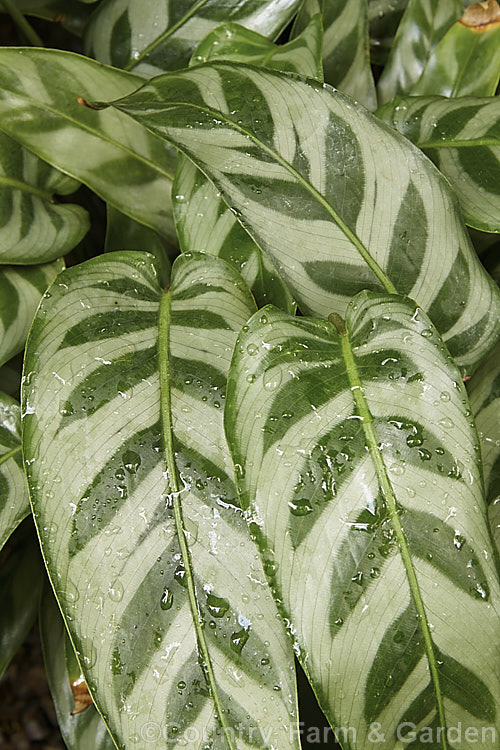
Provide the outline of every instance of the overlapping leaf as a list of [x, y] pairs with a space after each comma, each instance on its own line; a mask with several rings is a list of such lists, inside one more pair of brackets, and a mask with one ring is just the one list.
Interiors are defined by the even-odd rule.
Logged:
[[432, 51], [436, 45], [455, 22], [460, 18], [463, 8], [463, 0], [409, 0], [408, 4], [396, 34], [387, 63], [378, 83], [379, 104], [382, 104], [401, 94], [408, 94], [420, 78]]
[[137, 743], [160, 749], [175, 739], [219, 748], [290, 747], [289, 733], [295, 710], [293, 663], [258, 556], [239, 509], [222, 424], [226, 375], [237, 333], [256, 306], [236, 270], [213, 256], [179, 256], [174, 265], [170, 288], [161, 290], [150, 255], [129, 252], [108, 254], [66, 271], [40, 308], [27, 346], [24, 399], [24, 450], [44, 556], [90, 690], [118, 746], [127, 748]]
[[94, 113], [82, 106], [82, 99], [123, 96], [137, 88], [143, 79], [131, 74], [106, 68], [87, 58], [65, 52], [39, 49], [1, 48], [0, 53], [0, 129], [58, 169], [86, 184], [105, 200], [126, 214], [150, 226], [163, 235], [174, 238], [170, 193], [176, 158], [164, 145], [118, 113]]
[[23, 349], [33, 317], [40, 301], [42, 295], [58, 273], [65, 267], [61, 259], [55, 262], [36, 266], [0, 266], [0, 366]]
[[368, 0], [368, 13], [370, 45], [370, 56], [373, 62], [378, 65], [385, 65], [399, 24], [408, 2], [408, 0]]
[[400, 97], [383, 107], [378, 113], [381, 118], [426, 152], [452, 184], [458, 196], [467, 222], [470, 226], [489, 232], [500, 232], [500, 100], [496, 98], [463, 97], [453, 100], [436, 97]]
[[500, 553], [500, 348], [498, 344], [481, 365], [470, 382], [468, 388], [471, 407], [475, 418], [480, 440], [483, 463], [483, 468], [487, 502], [489, 507], [489, 518], [491, 528], [497, 547]]
[[186, 67], [197, 44], [213, 29], [222, 23], [232, 21], [258, 32], [272, 39], [276, 37], [292, 17], [300, 4], [300, 0], [226, 0], [221, 4], [220, 0], [105, 0], [92, 17], [86, 32], [86, 52], [103, 62], [131, 70], [149, 77], [165, 71]]
[[367, 0], [355, 0], [347, 3], [343, 0], [304, 0], [294, 27], [294, 33], [301, 32], [318, 11], [322, 13], [324, 30], [323, 53], [324, 78], [327, 83], [333, 85], [363, 104], [369, 109], [374, 110], [376, 106], [375, 86], [370, 65], [368, 27], [368, 7]]
[[0, 550], [13, 531], [30, 512], [28, 490], [23, 468], [21, 449], [21, 422], [19, 405], [15, 400], [0, 391]]
[[78, 183], [62, 174], [30, 153], [4, 133], [0, 133], [0, 263], [31, 264], [42, 263], [56, 259], [70, 250], [83, 238], [89, 227], [88, 213], [82, 207], [68, 203], [58, 204], [54, 201], [55, 194], [66, 195], [76, 191]]
[[363, 108], [354, 106], [351, 100], [325, 86], [321, 87], [291, 75], [256, 69], [250, 66], [219, 62], [161, 76], [114, 105], [181, 149], [209, 176], [252, 237], [267, 254], [290, 288], [303, 312], [326, 316], [332, 311], [343, 314], [352, 295], [365, 288], [405, 293], [417, 300], [439, 329], [453, 355], [464, 369], [473, 368], [499, 336], [500, 293], [478, 261], [464, 226], [455, 194], [427, 158], [400, 135], [387, 129]]
[[62, 617], [53, 594], [46, 580], [40, 602], [39, 622], [46, 673], [56, 712], [58, 725], [68, 750], [114, 750], [115, 745], [95, 707], [90, 705], [83, 712], [74, 714], [75, 704], [70, 680], [76, 676], [69, 673], [76, 660], [72, 646], [66, 631]]
[[494, 96], [500, 77], [500, 7], [497, 0], [487, 0], [487, 2], [479, 2], [466, 9], [462, 19], [451, 27], [431, 53], [421, 77], [411, 91], [411, 95], [441, 95], [453, 97], [470, 96]]
[[465, 390], [457, 369], [427, 316], [408, 298], [363, 292], [348, 305], [346, 323], [291, 317], [269, 306], [255, 315], [239, 336], [229, 376], [226, 409], [226, 432], [236, 467], [242, 505], [261, 549], [264, 566], [323, 709], [351, 750], [379, 747], [390, 750], [412, 745], [451, 750], [454, 735], [437, 735], [437, 727], [471, 727], [484, 749], [495, 750], [498, 733], [498, 655], [500, 594], [486, 518], [476, 432], [468, 410]]
[[[239, 270], [252, 291], [259, 306], [272, 303], [289, 312], [294, 312], [295, 306], [292, 296], [271, 262], [237, 220], [235, 215], [224, 202], [217, 190], [203, 173], [186, 157], [180, 156], [173, 188], [173, 203], [177, 234], [181, 250], [207, 252], [227, 260]], [[321, 50], [322, 46], [322, 29], [320, 16], [316, 15], [300, 35], [286, 44], [279, 46], [269, 41], [264, 37], [235, 24], [226, 24], [217, 28], [198, 46], [192, 60], [200, 64], [218, 58], [244, 61], [272, 69], [294, 71], [322, 80]]]

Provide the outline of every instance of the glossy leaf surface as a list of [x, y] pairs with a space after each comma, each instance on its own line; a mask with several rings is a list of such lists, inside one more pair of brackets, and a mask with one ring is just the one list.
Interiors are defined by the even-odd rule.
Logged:
[[408, 94], [419, 80], [433, 50], [436, 45], [450, 28], [462, 16], [463, 0], [409, 0], [408, 4], [396, 34], [387, 63], [378, 83], [379, 105], [389, 101], [397, 95]]
[[0, 48], [0, 129], [58, 169], [86, 184], [102, 198], [128, 215], [152, 227], [167, 237], [175, 237], [171, 212], [171, 183], [175, 170], [175, 158], [169, 150], [139, 127], [116, 113], [93, 112], [80, 104], [78, 97], [91, 100], [107, 95], [114, 98], [134, 91], [142, 82], [138, 76], [106, 68], [91, 60], [71, 53], [51, 50], [20, 48]]
[[409, 294], [427, 311], [463, 369], [473, 368], [500, 335], [500, 293], [478, 261], [463, 224], [456, 196], [436, 169], [421, 152], [340, 93], [287, 74], [266, 71], [239, 64], [221, 62], [161, 76], [114, 106], [177, 146], [209, 176], [252, 237], [267, 254], [291, 290], [303, 312], [326, 316], [331, 312], [343, 314], [352, 295], [364, 288]]
[[0, 612], [0, 678], [27, 635], [36, 618], [40, 593], [44, 572], [43, 564], [35, 531], [31, 520], [28, 519], [18, 527], [0, 553], [0, 594], [2, 605]]
[[498, 344], [481, 365], [468, 384], [468, 389], [471, 406], [475, 419], [480, 440], [483, 463], [484, 478], [491, 530], [500, 554], [500, 348]]
[[228, 21], [235, 22], [270, 38], [275, 38], [291, 19], [300, 4], [300, 0], [225, 0], [223, 4], [218, 0], [105, 0], [92, 17], [86, 32], [86, 53], [104, 62], [151, 77], [165, 71], [186, 67], [196, 46], [211, 31], [217, 26]]
[[265, 747], [270, 732], [275, 747], [289, 747], [290, 726], [296, 711], [293, 661], [258, 556], [237, 503], [230, 458], [222, 430], [226, 375], [237, 334], [256, 306], [237, 272], [221, 260], [207, 256], [180, 256], [174, 264], [170, 286], [165, 291], [159, 286], [151, 255], [128, 252], [107, 254], [66, 272], [43, 303], [32, 329], [26, 357], [24, 448], [32, 495], [44, 556], [90, 691], [119, 747], [142, 743], [158, 749], [177, 739], [224, 748]]
[[397, 98], [377, 112], [381, 118], [426, 152], [451, 183], [457, 194], [468, 225], [487, 232], [500, 232], [500, 99], [496, 98], [463, 97], [453, 100], [436, 97], [408, 97]]
[[21, 421], [19, 404], [15, 400], [0, 391], [0, 550], [16, 527], [30, 512], [28, 490], [24, 473], [21, 450]]
[[33, 317], [40, 301], [42, 295], [55, 277], [65, 267], [61, 259], [55, 262], [36, 266], [0, 266], [0, 365], [5, 363], [12, 357], [23, 349]]
[[347, 3], [343, 0], [305, 0], [298, 15], [294, 28], [295, 33], [301, 32], [318, 11], [322, 13], [324, 34], [322, 55], [325, 81], [357, 100], [371, 110], [376, 108], [375, 86], [370, 65], [368, 33], [368, 7], [367, 0], [353, 0]]
[[73, 192], [78, 188], [78, 183], [57, 171], [30, 153], [4, 133], [0, 133], [0, 263], [33, 264], [51, 261], [70, 251], [85, 235], [89, 226], [88, 214], [83, 207], [66, 203], [57, 205], [54, 194], [65, 195]]
[[471, 7], [477, 8], [476, 12], [466, 9], [463, 18], [452, 26], [433, 51], [428, 60], [421, 77], [411, 91], [411, 95], [442, 95], [452, 97], [479, 96], [494, 96], [500, 77], [500, 7], [496, 0], [490, 0], [486, 3], [480, 2]]
[[[206, 252], [220, 257], [234, 265], [240, 272], [252, 291], [259, 306], [271, 303], [291, 313], [295, 311], [295, 304], [288, 289], [269, 259], [237, 220], [235, 215], [224, 202], [217, 190], [204, 174], [189, 159], [181, 155], [173, 188], [173, 203], [177, 234], [181, 250]], [[215, 29], [196, 49], [192, 59], [198, 63], [207, 62], [215, 58], [242, 61], [273, 69], [297, 72], [322, 80], [321, 50], [322, 46], [322, 28], [320, 16], [316, 15], [302, 33], [286, 44], [279, 46], [269, 41], [264, 37], [235, 24], [226, 24]]]
[[65, 628], [63, 619], [49, 584], [45, 581], [40, 602], [40, 630], [46, 673], [57, 716], [58, 725], [68, 750], [114, 750], [115, 745], [95, 707], [90, 706], [81, 713], [74, 715], [74, 699], [69, 679], [76, 678], [74, 674], [69, 674], [68, 669], [75, 661], [73, 649]]
[[428, 317], [407, 298], [363, 292], [349, 304], [345, 324], [289, 316], [270, 306], [254, 315], [238, 339], [229, 376], [226, 409], [226, 432], [236, 467], [241, 501], [263, 557], [264, 566], [303, 663], [332, 726], [351, 728], [344, 745], [352, 750], [381, 746], [386, 750], [410, 745], [412, 730], [418, 747], [432, 740], [432, 747], [451, 750], [453, 741], [437, 740], [436, 727], [475, 726], [485, 750], [497, 747], [499, 691], [497, 646], [500, 634], [500, 594], [485, 511], [477, 438], [459, 373]]

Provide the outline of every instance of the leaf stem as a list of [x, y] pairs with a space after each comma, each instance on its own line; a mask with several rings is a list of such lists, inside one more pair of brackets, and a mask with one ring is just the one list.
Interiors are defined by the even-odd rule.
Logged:
[[12, 0], [1, 0], [1, 3], [14, 22], [33, 47], [44, 47], [44, 43], [33, 27], [31, 25], [26, 19], [24, 15], [15, 4]]
[[0, 464], [4, 463], [5, 462], [14, 456], [21, 451], [21, 445], [20, 445], [16, 447], [7, 452], [1, 456], [0, 457]]
[[161, 417], [163, 442], [168, 480], [168, 489], [172, 498], [177, 536], [185, 572], [186, 585], [200, 660], [200, 665], [204, 673], [220, 726], [225, 734], [228, 750], [236, 750], [231, 731], [226, 722], [224, 709], [221, 703], [208, 647], [203, 630], [204, 621], [199, 609], [189, 548], [187, 542], [181, 500], [181, 494], [184, 488], [176, 466], [172, 437], [171, 380], [169, 347], [171, 318], [171, 301], [172, 295], [167, 288], [162, 296], [160, 304], [159, 322], [158, 353], [160, 378]]

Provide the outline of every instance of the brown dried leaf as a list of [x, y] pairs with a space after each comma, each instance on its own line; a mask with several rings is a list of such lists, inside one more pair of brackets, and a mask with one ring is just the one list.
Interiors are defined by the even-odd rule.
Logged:
[[71, 687], [73, 694], [75, 706], [74, 710], [70, 714], [75, 715], [81, 713], [89, 707], [92, 703], [92, 699], [83, 676], [82, 674], [78, 679], [70, 682]]
[[483, 32], [492, 27], [500, 24], [500, 7], [497, 0], [483, 0], [485, 1], [475, 3], [466, 8], [460, 22], [464, 25], [479, 33]]

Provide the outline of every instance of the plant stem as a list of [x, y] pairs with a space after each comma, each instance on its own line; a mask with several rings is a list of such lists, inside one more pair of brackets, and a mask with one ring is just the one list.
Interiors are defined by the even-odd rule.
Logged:
[[26, 19], [24, 15], [15, 4], [13, 0], [1, 0], [1, 3], [9, 14], [14, 22], [30, 43], [34, 46], [43, 47], [44, 43], [37, 33]]

